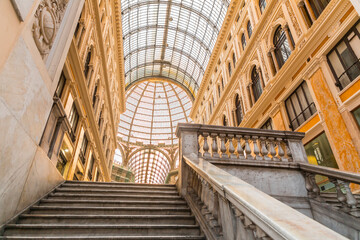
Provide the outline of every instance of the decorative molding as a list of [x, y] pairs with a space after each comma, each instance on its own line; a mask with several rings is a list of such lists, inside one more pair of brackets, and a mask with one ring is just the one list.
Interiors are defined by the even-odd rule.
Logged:
[[43, 59], [47, 57], [51, 49], [65, 12], [69, 0], [43, 0], [39, 5], [35, 13], [35, 17], [34, 22], [32, 27], [33, 37], [36, 45]]

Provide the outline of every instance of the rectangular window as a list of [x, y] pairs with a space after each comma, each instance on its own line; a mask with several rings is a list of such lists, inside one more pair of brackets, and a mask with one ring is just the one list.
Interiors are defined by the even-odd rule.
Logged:
[[273, 130], [272, 123], [272, 121], [270, 117], [260, 128], [261, 129]]
[[314, 103], [311, 96], [307, 85], [305, 81], [286, 99], [285, 104], [287, 112], [290, 122], [290, 128], [293, 130], [297, 129], [297, 128], [313, 115], [317, 111]]
[[358, 125], [358, 126], [360, 130], [360, 107], [359, 107], [351, 113], [353, 114], [353, 115]]
[[74, 134], [76, 131], [77, 126], [79, 119], [79, 115], [77, 109], [75, 105], [75, 103], [73, 103], [69, 116], [69, 119], [70, 125]]
[[[338, 166], [334, 156], [330, 145], [325, 133], [324, 132], [318, 136], [304, 146], [308, 159], [309, 163], [322, 166], [334, 168], [338, 169]], [[321, 190], [325, 191], [335, 186], [329, 181], [327, 177], [316, 175], [315, 179]]]
[[61, 98], [66, 82], [66, 79], [64, 73], [62, 72], [60, 77], [58, 85], [56, 89], [55, 94], [58, 98]]
[[334, 84], [341, 90], [357, 78], [360, 74], [360, 21], [358, 21], [349, 31], [345, 36], [330, 52], [327, 56], [328, 63], [335, 78], [336, 83]]
[[329, 4], [330, 0], [309, 0], [310, 5], [313, 11], [316, 18], [318, 18], [323, 11], [326, 7]]
[[85, 164], [85, 160], [86, 160], [85, 158], [88, 144], [88, 140], [85, 134], [84, 135], [84, 136], [80, 150], [80, 154], [79, 156], [82, 163]]

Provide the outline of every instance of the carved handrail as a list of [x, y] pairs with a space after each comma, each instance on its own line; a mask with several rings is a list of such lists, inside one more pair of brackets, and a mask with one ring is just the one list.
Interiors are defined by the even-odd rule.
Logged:
[[334, 184], [336, 193], [336, 197], [341, 206], [336, 208], [355, 217], [360, 218], [360, 209], [358, 206], [358, 201], [353, 194], [351, 190], [351, 184], [360, 184], [360, 175], [351, 172], [320, 166], [302, 163], [299, 163], [299, 167], [305, 174], [306, 188], [308, 192], [309, 197], [316, 200], [320, 202], [325, 202], [320, 193], [320, 189], [316, 182], [315, 177], [317, 175], [324, 176], [328, 178], [330, 182]]
[[[233, 176], [194, 154], [183, 156], [182, 163], [187, 175], [186, 198], [192, 207], [192, 209], [197, 208], [204, 217], [200, 222], [200, 225], [207, 225], [208, 232], [205, 233], [209, 239], [347, 239], [335, 232], [266, 194], [238, 178]], [[305, 231], [305, 229], [311, 229], [311, 231]]]
[[329, 177], [338, 179], [339, 180], [347, 181], [353, 183], [360, 184], [360, 175], [358, 174], [343, 170], [340, 170], [328, 167], [321, 166], [309, 164], [307, 163], [299, 163], [300, 169], [306, 172], [312, 173]]

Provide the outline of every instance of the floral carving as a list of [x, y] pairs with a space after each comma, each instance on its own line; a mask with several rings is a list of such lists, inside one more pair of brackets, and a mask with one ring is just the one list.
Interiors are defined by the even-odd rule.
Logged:
[[43, 0], [39, 5], [35, 13], [35, 17], [32, 29], [33, 33], [33, 37], [36, 45], [43, 59], [49, 54], [51, 48], [54, 41], [61, 22], [63, 18], [66, 8], [67, 4], [69, 0]]

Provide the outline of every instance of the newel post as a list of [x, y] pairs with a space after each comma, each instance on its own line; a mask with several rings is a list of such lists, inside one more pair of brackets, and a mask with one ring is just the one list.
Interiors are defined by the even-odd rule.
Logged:
[[306, 133], [296, 132], [292, 132], [290, 133], [286, 133], [286, 140], [288, 145], [288, 149], [291, 153], [292, 158], [294, 162], [299, 162], [308, 163], [308, 161], [304, 146], [303, 147], [302, 139], [304, 138], [305, 134]]
[[176, 130], [176, 135], [179, 139], [179, 175], [178, 180], [177, 187], [181, 195], [184, 196], [186, 195], [188, 179], [189, 174], [188, 169], [184, 161], [183, 156], [198, 156], [199, 149], [198, 136], [198, 131], [202, 125], [198, 124], [179, 123]]

